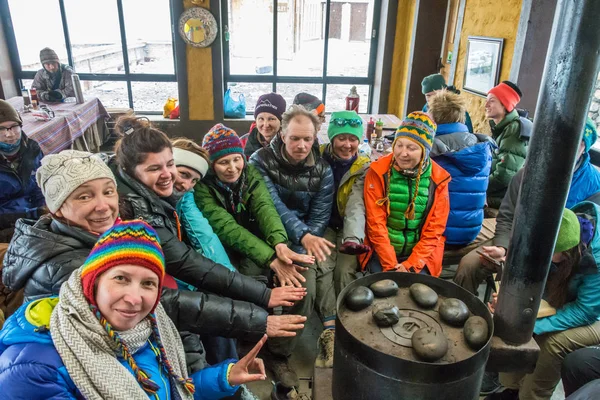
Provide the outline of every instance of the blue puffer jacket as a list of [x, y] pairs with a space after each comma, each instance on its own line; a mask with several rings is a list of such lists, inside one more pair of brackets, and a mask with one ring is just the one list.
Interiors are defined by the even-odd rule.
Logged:
[[301, 244], [301, 239], [308, 233], [322, 237], [328, 225], [331, 214], [334, 194], [334, 181], [331, 168], [327, 162], [321, 158], [318, 146], [313, 146], [310, 154], [304, 162], [298, 165], [291, 165], [284, 156], [285, 146], [280, 136], [278, 135], [271, 141], [270, 146], [259, 150], [252, 155], [249, 162], [256, 167], [263, 177], [292, 244], [291, 248], [297, 252], [306, 253]]
[[195, 202], [193, 192], [186, 192], [178, 202], [176, 208], [182, 226], [192, 247], [198, 252], [216, 263], [223, 265], [232, 271], [236, 271], [229, 258], [220, 240], [213, 230], [207, 219], [202, 214]]
[[534, 333], [538, 335], [551, 332], [561, 331], [591, 324], [600, 319], [600, 263], [600, 231], [598, 227], [600, 216], [600, 206], [590, 202], [583, 202], [576, 205], [571, 209], [580, 217], [584, 216], [593, 223], [594, 231], [590, 244], [582, 256], [577, 272], [570, 280], [568, 286], [568, 296], [571, 300], [558, 310], [556, 314], [548, 317], [537, 319], [534, 328]]
[[600, 192], [600, 172], [591, 163], [589, 153], [584, 153], [581, 157], [577, 167], [573, 174], [570, 189], [565, 207], [569, 208], [587, 199], [596, 193]]
[[0, 154], [0, 204], [0, 229], [13, 226], [18, 218], [28, 218], [37, 219], [39, 208], [44, 205], [44, 199], [40, 189], [37, 184], [35, 178], [35, 174], [40, 165], [43, 155], [38, 144], [34, 141], [27, 138], [23, 132], [19, 154], [20, 160], [16, 169]]
[[447, 245], [465, 245], [472, 242], [477, 236], [481, 228], [483, 222], [487, 188], [492, 159], [493, 140], [488, 136], [469, 133], [467, 126], [461, 123], [439, 124], [430, 156], [444, 169], [451, 175], [452, 179], [449, 184], [450, 210], [445, 233]]
[[[27, 303], [22, 306], [8, 319], [0, 333], [0, 395], [0, 400], [84, 399], [75, 385], [53, 344], [50, 333], [45, 327], [47, 323], [37, 323], [32, 311], [37, 306], [48, 308], [55, 306], [47, 303], [51, 298], [46, 298]], [[196, 389], [194, 400], [217, 399], [233, 395], [238, 387], [233, 387], [228, 384], [226, 375], [230, 362], [236, 360], [229, 360], [219, 364], [199, 371], [192, 375]], [[157, 361], [156, 346], [149, 343], [133, 354], [133, 358], [141, 369], [148, 373], [159, 386], [157, 394], [159, 399], [170, 399], [170, 383], [165, 370], [159, 367]], [[125, 360], [119, 359], [122, 365], [133, 373]], [[50, 314], [44, 317], [48, 322]]]

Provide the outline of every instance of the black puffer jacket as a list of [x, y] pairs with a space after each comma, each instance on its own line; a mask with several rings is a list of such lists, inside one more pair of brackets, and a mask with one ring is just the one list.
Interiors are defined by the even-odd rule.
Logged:
[[271, 292], [264, 284], [229, 269], [206, 258], [184, 242], [179, 240], [175, 208], [165, 200], [160, 198], [141, 183], [131, 177], [116, 165], [114, 158], [109, 164], [117, 180], [117, 188], [120, 199], [120, 211], [122, 219], [143, 219], [156, 230], [165, 256], [166, 272], [174, 277], [203, 291], [212, 293], [238, 300], [246, 301], [267, 308]]
[[305, 252], [301, 246], [301, 239], [308, 233], [322, 237], [329, 223], [334, 195], [334, 180], [330, 165], [321, 157], [318, 147], [313, 146], [312, 151], [305, 161], [297, 165], [293, 165], [282, 155], [285, 150], [283, 141], [279, 134], [271, 142], [269, 147], [258, 150], [251, 157], [249, 162], [257, 168], [263, 177], [295, 251]]
[[[17, 222], [14, 235], [5, 257], [2, 278], [5, 285], [14, 291], [24, 288], [25, 301], [46, 297], [59, 294], [60, 287], [69, 277], [71, 273], [83, 264], [97, 240], [96, 236], [79, 228], [68, 226], [46, 215], [36, 221], [22, 219]], [[203, 335], [259, 339], [266, 331], [267, 311], [252, 304], [199, 292], [181, 291], [165, 288], [162, 293], [161, 302], [165, 310], [180, 331], [188, 331]]]

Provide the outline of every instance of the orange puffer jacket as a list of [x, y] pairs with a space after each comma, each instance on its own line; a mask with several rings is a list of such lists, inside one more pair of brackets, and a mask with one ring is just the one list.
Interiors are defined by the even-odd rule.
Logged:
[[[451, 179], [450, 174], [432, 160], [432, 165], [427, 206], [426, 218], [421, 228], [420, 238], [409, 257], [402, 262], [407, 269], [418, 273], [426, 266], [432, 276], [438, 277], [441, 272], [445, 240], [444, 233], [450, 209], [448, 185]], [[377, 254], [384, 271], [394, 270], [399, 262], [388, 235], [387, 222], [389, 211], [387, 202], [378, 206], [377, 201], [386, 197], [386, 183], [393, 154], [389, 154], [372, 163], [366, 174], [364, 188], [364, 196], [366, 211], [366, 237], [365, 244], [370, 245], [373, 250], [359, 258], [363, 271], [374, 250]]]

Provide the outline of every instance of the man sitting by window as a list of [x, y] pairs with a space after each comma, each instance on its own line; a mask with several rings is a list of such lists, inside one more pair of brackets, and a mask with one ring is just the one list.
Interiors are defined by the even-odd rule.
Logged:
[[39, 99], [46, 102], [61, 102], [67, 97], [75, 97], [71, 76], [75, 73], [71, 66], [60, 63], [59, 57], [55, 51], [49, 48], [45, 48], [40, 51], [40, 60], [43, 67], [36, 74], [31, 87], [37, 90]]

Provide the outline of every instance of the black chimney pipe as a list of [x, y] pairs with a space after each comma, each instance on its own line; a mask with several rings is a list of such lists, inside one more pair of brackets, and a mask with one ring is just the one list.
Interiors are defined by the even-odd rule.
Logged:
[[513, 222], [513, 230], [494, 318], [495, 334], [506, 342], [517, 345], [526, 343], [531, 339], [538, 309], [545, 284], [560, 222], [571, 180], [572, 172], [600, 62], [600, 27], [597, 20], [600, 15], [600, 0], [558, 0], [545, 67], [522, 184]]

